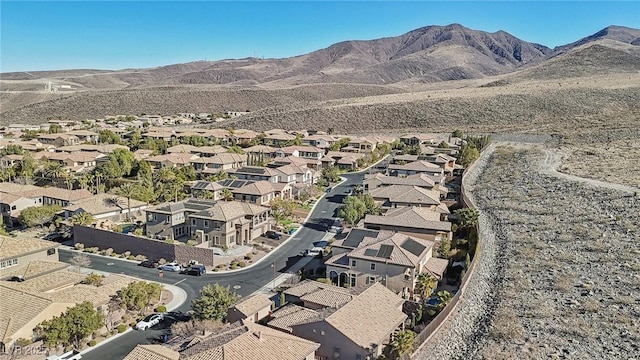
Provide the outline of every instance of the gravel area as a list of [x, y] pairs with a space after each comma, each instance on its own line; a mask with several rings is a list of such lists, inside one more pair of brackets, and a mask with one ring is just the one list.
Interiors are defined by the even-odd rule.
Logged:
[[462, 304], [455, 315], [434, 341], [422, 350], [417, 359], [509, 359], [518, 358], [625, 359], [640, 359], [640, 267], [638, 244], [640, 229], [640, 198], [638, 194], [559, 177], [552, 171], [539, 171], [546, 166], [551, 166], [542, 147], [497, 147], [493, 144], [483, 155], [472, 172], [464, 180], [474, 202], [481, 211], [481, 261], [476, 267]]

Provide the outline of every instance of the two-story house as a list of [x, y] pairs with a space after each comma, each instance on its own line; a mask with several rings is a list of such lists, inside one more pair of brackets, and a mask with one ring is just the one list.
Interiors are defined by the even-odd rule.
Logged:
[[146, 233], [148, 237], [162, 239], [182, 240], [186, 241], [191, 236], [191, 232], [188, 219], [190, 214], [199, 212], [209, 208], [215, 205], [215, 201], [211, 200], [197, 199], [189, 199], [179, 202], [164, 203], [151, 208], [145, 209], [146, 215]]
[[98, 141], [99, 134], [95, 132], [87, 130], [71, 130], [66, 133], [66, 134], [73, 135], [78, 137], [80, 142], [95, 143]]
[[373, 232], [366, 230], [355, 229], [345, 239], [334, 241], [332, 251], [336, 254], [326, 261], [328, 279], [339, 286], [347, 284], [352, 287], [370, 283], [380, 282], [391, 290], [405, 298], [411, 298], [415, 292], [417, 275], [424, 271], [430, 272], [434, 269], [442, 273], [436, 274], [437, 278], [441, 279], [446, 268], [446, 260], [432, 257], [433, 242], [421, 238], [409, 236], [405, 234], [385, 231]]
[[252, 203], [259, 205], [268, 205], [272, 199], [276, 197], [284, 198], [291, 196], [291, 187], [284, 183], [275, 183], [267, 181], [259, 181], [248, 183], [240, 188], [231, 189], [235, 199], [239, 201]]
[[207, 243], [212, 247], [232, 247], [236, 245], [251, 245], [253, 240], [263, 234], [270, 229], [269, 217], [270, 213], [270, 208], [245, 202], [233, 201], [218, 201], [212, 206], [197, 213], [189, 214], [189, 220], [191, 236], [196, 238], [197, 242]]
[[247, 155], [243, 154], [227, 153], [220, 153], [211, 157], [201, 157], [190, 162], [196, 171], [201, 171], [204, 173], [213, 174], [222, 171], [228, 171], [240, 168], [247, 165]]
[[439, 210], [442, 208], [434, 209], [412, 206], [389, 209], [384, 215], [375, 215], [367, 214], [363, 221], [363, 225], [366, 229], [379, 230], [387, 230], [396, 232], [400, 232], [434, 241], [440, 241], [445, 239], [452, 240], [453, 236], [451, 225], [446, 219], [448, 212], [448, 208], [446, 214]]
[[435, 177], [444, 177], [444, 169], [438, 165], [422, 160], [418, 161], [403, 164], [389, 164], [388, 169], [389, 175], [402, 177], [416, 174], [423, 173]]
[[[395, 332], [404, 328], [407, 317], [402, 311], [404, 300], [381, 284], [373, 284], [363, 289], [355, 289], [351, 292], [330, 285], [320, 286], [307, 282], [303, 282], [284, 292], [300, 294], [298, 302], [304, 302], [304, 307], [292, 303], [275, 311], [267, 325], [280, 330], [321, 344], [315, 355], [317, 359], [350, 359], [371, 360], [379, 357], [392, 341]], [[306, 306], [313, 303], [312, 309]]]
[[168, 154], [152, 156], [145, 159], [155, 171], [165, 167], [175, 168], [179, 168], [184, 167], [190, 165], [198, 159], [200, 158], [196, 155], [188, 153], [171, 153], [173, 154]]
[[76, 136], [65, 133], [58, 133], [56, 134], [43, 134], [38, 136], [37, 139], [40, 143], [45, 144], [57, 146], [61, 146], [76, 145], [80, 143], [80, 139]]
[[438, 136], [433, 134], [417, 133], [419, 134], [410, 134], [404, 135], [400, 137], [400, 141], [407, 146], [433, 145], [438, 145]]
[[442, 195], [440, 192], [416, 186], [402, 185], [390, 185], [388, 186], [380, 187], [370, 190], [369, 193], [377, 203], [381, 205], [384, 208], [394, 208], [406, 206], [410, 206], [425, 207], [435, 209], [441, 204], [440, 200]]
[[341, 151], [346, 152], [366, 153], [371, 152], [376, 148], [377, 144], [375, 140], [363, 137], [359, 138], [354, 137], [350, 139], [346, 147], [342, 148]]
[[234, 176], [239, 179], [243, 180], [262, 181], [266, 181], [276, 183], [280, 181], [281, 173], [273, 169], [268, 167], [254, 166], [244, 166], [234, 171]]

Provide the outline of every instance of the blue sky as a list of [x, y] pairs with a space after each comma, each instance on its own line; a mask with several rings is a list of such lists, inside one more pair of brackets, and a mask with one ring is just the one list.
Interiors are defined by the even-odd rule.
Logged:
[[612, 24], [640, 28], [640, 1], [613, 2], [575, 1], [474, 1], [470, 2], [460, 1], [357, 1], [353, 2], [323, 1], [193, 1], [180, 2], [162, 1], [98, 1], [94, 2], [20, 1], [1, 1], [0, 5], [0, 72], [78, 68], [111, 69], [150, 67], [191, 61], [250, 57], [280, 58], [304, 54], [346, 40], [365, 40], [399, 35], [422, 26], [459, 23], [472, 29], [492, 32], [502, 30], [522, 39], [552, 47], [572, 42]]

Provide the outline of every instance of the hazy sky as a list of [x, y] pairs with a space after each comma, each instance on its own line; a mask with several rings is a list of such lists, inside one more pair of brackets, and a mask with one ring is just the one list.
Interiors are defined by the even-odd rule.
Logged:
[[128, 1], [65, 2], [49, 1], [2, 1], [0, 5], [0, 72], [78, 68], [115, 69], [157, 66], [190, 61], [251, 57], [279, 58], [304, 54], [344, 40], [362, 40], [396, 36], [423, 26], [459, 23], [472, 29], [492, 32], [504, 30], [519, 38], [551, 47], [572, 42], [612, 24], [640, 28], [640, 1], [615, 2], [573, 1], [474, 1], [470, 2], [454, 1], [439, 2], [429, 1], [357, 1], [353, 2], [323, 1], [194, 1], [183, 2], [157, 1], [132, 2]]

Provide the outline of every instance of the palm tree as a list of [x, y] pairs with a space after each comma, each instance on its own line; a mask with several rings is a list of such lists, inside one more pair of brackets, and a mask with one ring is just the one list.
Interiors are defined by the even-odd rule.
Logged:
[[437, 285], [437, 281], [431, 273], [427, 272], [423, 272], [418, 275], [416, 282], [416, 291], [420, 296], [424, 303], [431, 294]]
[[409, 351], [412, 347], [415, 339], [415, 334], [412, 330], [405, 329], [396, 333], [391, 343], [393, 351], [399, 359], [403, 354]]
[[115, 189], [115, 193], [120, 196], [126, 197], [127, 199], [127, 204], [128, 210], [127, 219], [130, 219], [131, 209], [130, 203], [131, 197], [132, 197], [136, 194], [137, 190], [138, 190], [136, 185], [132, 183], [126, 183]]
[[75, 225], [80, 225], [84, 226], [92, 224], [95, 220], [95, 218], [89, 213], [85, 212], [81, 212], [76, 214], [72, 216], [72, 223]]
[[66, 172], [63, 165], [61, 163], [49, 161], [45, 166], [45, 170], [44, 170], [46, 175], [50, 180], [53, 184], [56, 180], [63, 178]]
[[233, 194], [228, 188], [224, 188], [221, 192], [220, 195], [222, 200], [227, 201], [231, 201], [234, 199], [234, 195]]
[[437, 292], [438, 298], [438, 303], [436, 307], [440, 310], [444, 309], [452, 299], [453, 297], [451, 293], [445, 290]]

